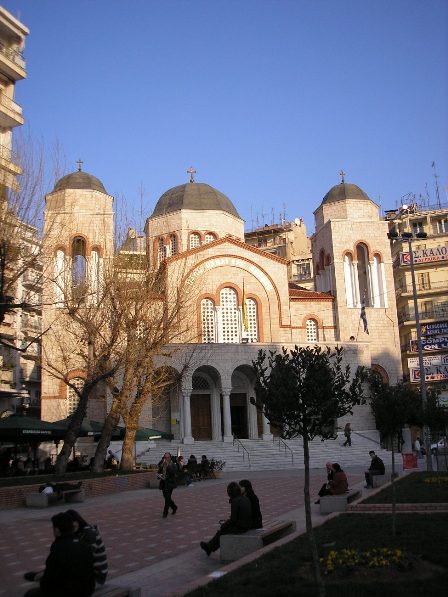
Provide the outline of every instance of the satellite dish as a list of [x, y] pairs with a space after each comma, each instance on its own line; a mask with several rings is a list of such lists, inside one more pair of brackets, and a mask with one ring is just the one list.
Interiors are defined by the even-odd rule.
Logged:
[[404, 204], [403, 203], [402, 208], [403, 210], [407, 210], [408, 209], [408, 205]]

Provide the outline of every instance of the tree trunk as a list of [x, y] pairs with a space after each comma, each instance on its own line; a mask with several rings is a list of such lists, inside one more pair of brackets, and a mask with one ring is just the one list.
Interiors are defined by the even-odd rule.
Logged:
[[119, 422], [121, 405], [119, 399], [114, 399], [110, 410], [105, 420], [101, 436], [96, 449], [92, 471], [95, 472], [101, 472], [104, 468], [104, 462], [106, 458], [107, 449], [110, 443], [113, 430]]
[[316, 585], [318, 591], [317, 593], [318, 597], [325, 597], [325, 586], [322, 577], [320, 563], [316, 541], [312, 524], [311, 512], [310, 493], [309, 455], [309, 449], [307, 433], [305, 431], [303, 437], [304, 459], [305, 472], [304, 495], [305, 503], [306, 529], [312, 555], [314, 576]]
[[137, 429], [138, 423], [138, 417], [137, 419], [137, 423], [133, 422], [128, 422], [126, 426], [125, 435], [122, 447], [122, 456], [120, 464], [120, 469], [124, 471], [130, 471], [134, 469], [135, 461], [135, 437]]
[[55, 474], [62, 474], [66, 472], [69, 457], [77, 439], [79, 436], [81, 426], [87, 411], [87, 404], [89, 396], [93, 386], [86, 383], [81, 393], [77, 407], [73, 414], [66, 434], [64, 439], [64, 443], [60, 453], [58, 454], [55, 465]]

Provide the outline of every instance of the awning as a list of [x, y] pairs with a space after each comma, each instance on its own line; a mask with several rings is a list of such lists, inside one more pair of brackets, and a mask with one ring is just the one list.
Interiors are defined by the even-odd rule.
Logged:
[[27, 416], [16, 415], [12, 415], [8, 417], [0, 418], [0, 441], [14, 441], [15, 443], [26, 442], [38, 442], [60, 440], [64, 438], [66, 433], [66, 428], [56, 422], [49, 422]]

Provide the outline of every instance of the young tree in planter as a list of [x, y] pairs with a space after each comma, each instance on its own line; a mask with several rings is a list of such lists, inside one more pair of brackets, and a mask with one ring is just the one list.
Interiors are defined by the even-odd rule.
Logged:
[[371, 393], [371, 406], [377, 428], [384, 439], [389, 439], [392, 447], [392, 473], [391, 477], [392, 487], [392, 535], [396, 535], [396, 509], [395, 472], [395, 442], [399, 445], [401, 440], [403, 427], [408, 424], [418, 424], [421, 411], [421, 399], [419, 393], [413, 388], [400, 383], [394, 386], [387, 385], [373, 372], [369, 377]]
[[319, 596], [325, 596], [325, 589], [321, 573], [317, 546], [312, 528], [309, 473], [309, 442], [318, 436], [324, 440], [334, 437], [334, 426], [336, 419], [351, 413], [354, 405], [359, 404], [362, 394], [363, 371], [359, 368], [352, 378], [349, 365], [343, 367], [343, 348], [300, 347], [295, 346], [292, 350], [282, 349], [282, 353], [259, 351], [257, 360], [253, 362], [256, 376], [256, 396], [263, 413], [269, 421], [280, 429], [282, 437], [289, 439], [301, 436], [303, 440], [305, 475], [304, 495], [305, 499], [306, 527], [312, 553], [314, 574]]

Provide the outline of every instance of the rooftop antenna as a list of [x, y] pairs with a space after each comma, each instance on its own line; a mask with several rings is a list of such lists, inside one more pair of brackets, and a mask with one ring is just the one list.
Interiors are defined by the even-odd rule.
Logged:
[[283, 219], [282, 224], [285, 225], [286, 223], [286, 205], [287, 204], [283, 203]]
[[274, 225], [275, 221], [274, 208], [271, 209], [272, 215], [272, 225]]
[[426, 195], [427, 206], [429, 207], [430, 203], [430, 197], [428, 188], [428, 184], [426, 181], [425, 185], [425, 189]]
[[250, 209], [251, 226], [251, 230], [253, 231], [254, 230], [254, 226], [253, 211], [253, 207], [251, 204]]
[[262, 210], [261, 214], [262, 226], [266, 225], [265, 224], [265, 217], [266, 215]]
[[436, 192], [436, 204], [438, 209], [442, 208], [441, 207], [441, 204], [439, 190], [438, 179], [439, 177], [436, 172], [436, 165], [434, 160], [431, 165], [434, 171], [434, 175]]

